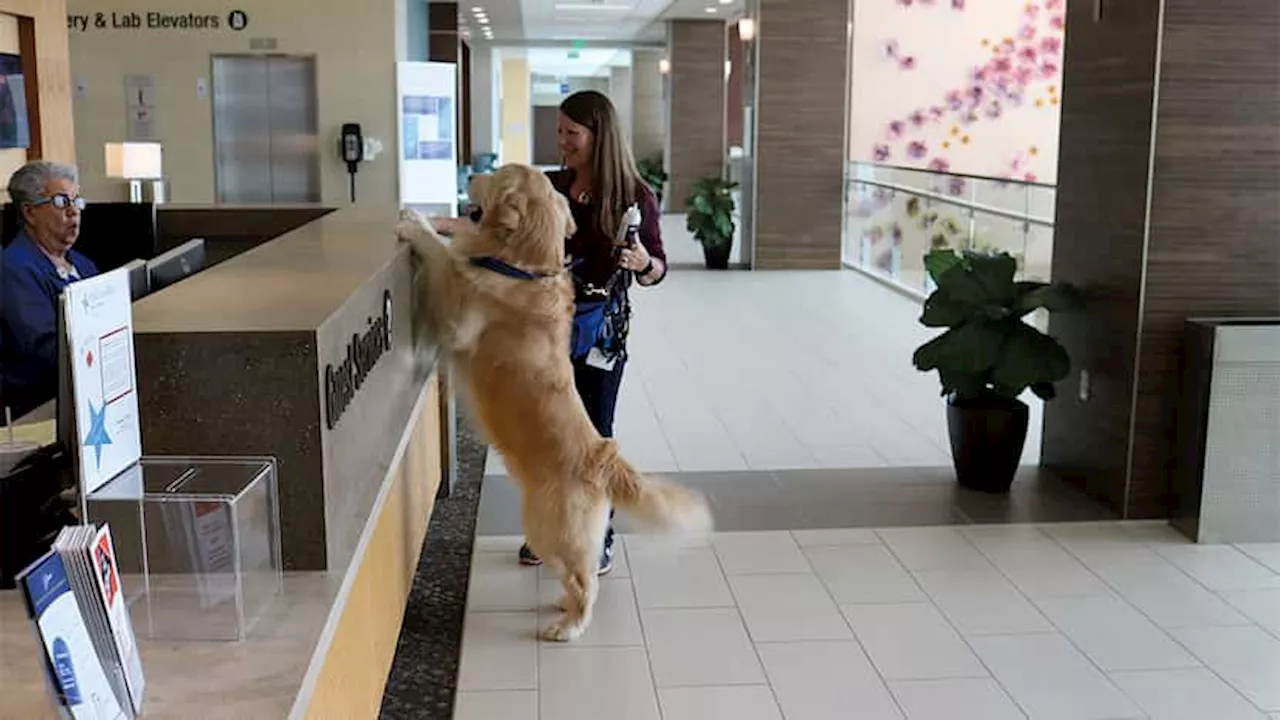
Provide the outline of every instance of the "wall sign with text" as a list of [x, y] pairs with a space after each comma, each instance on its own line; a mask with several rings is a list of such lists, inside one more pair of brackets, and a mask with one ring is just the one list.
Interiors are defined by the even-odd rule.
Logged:
[[242, 31], [249, 25], [249, 17], [244, 10], [233, 10], [226, 14], [176, 13], [155, 11], [147, 12], [99, 12], [91, 14], [69, 14], [67, 20], [68, 30], [83, 32], [105, 30], [191, 31], [217, 31], [227, 29], [234, 31]]
[[325, 387], [324, 396], [326, 423], [328, 429], [333, 429], [351, 404], [359, 390], [380, 359], [391, 350], [393, 342], [393, 305], [392, 294], [389, 289], [384, 291], [379, 316], [366, 318], [366, 329], [363, 334], [352, 333], [342, 354], [343, 360], [336, 365], [330, 363], [325, 365], [324, 376]]

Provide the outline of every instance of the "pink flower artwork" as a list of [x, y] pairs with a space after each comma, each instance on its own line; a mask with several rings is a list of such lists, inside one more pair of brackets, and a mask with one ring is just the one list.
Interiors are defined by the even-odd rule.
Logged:
[[1052, 55], [1056, 55], [1060, 53], [1062, 49], [1062, 39], [1050, 36], [1043, 38], [1040, 43], [1040, 51], [1045, 54]]
[[914, 159], [922, 159], [928, 154], [927, 146], [922, 141], [913, 141], [908, 145], [907, 150], [908, 156]]
[[1024, 174], [1024, 179], [1028, 182], [1037, 182], [1037, 175], [1032, 172], [1028, 172]]
[[888, 127], [889, 134], [891, 138], [900, 138], [903, 134], [905, 130], [905, 124], [901, 121], [896, 120], [891, 122]]
[[922, 111], [918, 110], [912, 112], [908, 119], [913, 127], [922, 127], [926, 122], [926, 116]]
[[966, 9], [966, 0], [951, 0], [951, 8], [954, 10], [962, 11]]
[[884, 144], [877, 144], [873, 150], [873, 156], [876, 162], [886, 162], [890, 157], [890, 149], [888, 145]]
[[1045, 62], [1040, 67], [1040, 74], [1043, 79], [1053, 79], [1058, 75], [1059, 71], [1057, 64], [1050, 62]]
[[1024, 40], [1031, 40], [1035, 38], [1037, 33], [1035, 26], [1031, 24], [1024, 24], [1019, 31], [1019, 37]]
[[950, 162], [944, 158], [940, 158], [934, 157], [929, 164], [929, 168], [931, 171], [943, 173], [949, 172], [950, 168]]
[[961, 196], [965, 191], [966, 187], [966, 183], [964, 179], [959, 177], [952, 177], [949, 181], [948, 191], [951, 196]]
[[1047, 10], [1054, 11], [1061, 9], [1065, 5], [1065, 0], [1046, 0], [1045, 7]]
[[1056, 30], [1063, 30], [1065, 27], [1065, 17], [1062, 15], [1055, 15], [1050, 18], [1049, 25]]
[[1020, 49], [1018, 53], [1018, 59], [1024, 63], [1035, 63], [1040, 55], [1034, 46], [1028, 45]]

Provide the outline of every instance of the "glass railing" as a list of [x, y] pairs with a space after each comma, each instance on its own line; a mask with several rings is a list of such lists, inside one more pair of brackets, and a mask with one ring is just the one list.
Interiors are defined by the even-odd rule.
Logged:
[[923, 258], [930, 249], [942, 247], [1004, 251], [1018, 259], [1018, 279], [1048, 281], [1051, 276], [1053, 222], [1056, 188], [1051, 185], [935, 172], [864, 163], [850, 163], [847, 176], [843, 258], [845, 265], [868, 272], [923, 298], [934, 288], [924, 269]]

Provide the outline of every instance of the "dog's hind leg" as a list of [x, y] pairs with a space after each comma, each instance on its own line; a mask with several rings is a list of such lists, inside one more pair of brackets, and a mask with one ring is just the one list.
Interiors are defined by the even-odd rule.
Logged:
[[584, 512], [579, 519], [583, 532], [561, 551], [557, 559], [563, 568], [561, 579], [565, 594], [558, 603], [563, 615], [543, 632], [544, 639], [561, 642], [569, 642], [578, 638], [585, 632], [591, 621], [593, 609], [599, 590], [598, 570], [608, 519], [608, 505], [603, 503]]

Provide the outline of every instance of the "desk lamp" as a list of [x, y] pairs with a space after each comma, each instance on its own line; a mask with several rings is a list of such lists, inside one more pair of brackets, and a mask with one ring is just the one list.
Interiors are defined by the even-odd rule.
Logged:
[[130, 189], [129, 196], [131, 203], [143, 203], [143, 180], [152, 180], [153, 199], [155, 203], [160, 204], [164, 202], [164, 191], [162, 177], [162, 148], [160, 143], [146, 142], [125, 142], [123, 143], [106, 143], [105, 148], [106, 175], [111, 178], [128, 180]]

